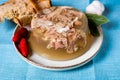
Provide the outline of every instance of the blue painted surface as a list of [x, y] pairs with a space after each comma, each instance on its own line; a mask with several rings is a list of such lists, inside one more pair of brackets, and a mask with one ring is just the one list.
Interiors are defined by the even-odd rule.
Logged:
[[[4, 22], [0, 23], [0, 80], [120, 80], [120, 41], [119, 43], [120, 37], [120, 10], [120, 1], [118, 0], [100, 0], [101, 2], [105, 4], [106, 10], [104, 13], [104, 15], [108, 17], [110, 20], [110, 22], [109, 23], [102, 26], [104, 34], [104, 41], [101, 49], [97, 56], [91, 61], [85, 65], [76, 69], [71, 70], [67, 71], [57, 72], [50, 71], [39, 69], [35, 67], [30, 65], [22, 60], [17, 53], [14, 48], [12, 43], [11, 39], [15, 26], [15, 25], [13, 22], [6, 20]], [[56, 6], [71, 6], [83, 11], [85, 11], [86, 6], [93, 0], [52, 0], [52, 4]], [[0, 0], [0, 4], [4, 2], [8, 0]]]

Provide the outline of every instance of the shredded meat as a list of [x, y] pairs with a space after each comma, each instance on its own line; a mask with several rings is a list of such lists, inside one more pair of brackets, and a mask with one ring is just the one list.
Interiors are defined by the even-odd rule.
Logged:
[[[45, 8], [42, 13], [41, 11], [38, 15], [40, 16], [35, 16], [33, 19], [31, 24], [32, 28], [36, 28], [40, 27], [40, 31], [44, 34], [44, 39], [42, 40], [46, 40], [49, 41], [49, 45], [48, 43], [47, 48], [53, 48], [57, 49], [61, 48], [66, 49], [67, 53], [72, 53], [76, 51], [80, 48], [84, 48], [86, 46], [87, 42], [87, 34], [89, 30], [88, 31], [87, 19], [85, 15], [81, 12], [73, 8], [69, 7], [52, 7], [45, 10]], [[78, 44], [82, 44], [82, 46], [80, 45]], [[82, 43], [81, 41], [82, 39]]]

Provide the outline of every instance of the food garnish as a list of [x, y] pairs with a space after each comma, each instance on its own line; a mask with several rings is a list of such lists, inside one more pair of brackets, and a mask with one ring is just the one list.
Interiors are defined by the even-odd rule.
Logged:
[[90, 31], [90, 33], [94, 36], [99, 36], [100, 34], [97, 27], [101, 25], [109, 22], [109, 18], [108, 20], [105, 16], [101, 15], [93, 14], [89, 14], [87, 13], [86, 15], [88, 19], [88, 24]]
[[27, 44], [28, 31], [26, 28], [20, 27], [20, 28], [14, 35], [12, 39], [12, 40], [16, 45], [18, 49], [24, 57], [27, 57], [29, 52], [28, 51], [28, 42]]
[[21, 29], [17, 31], [14, 35], [12, 39], [12, 41], [16, 43], [16, 42], [20, 43], [18, 42], [22, 39], [20, 38], [27, 37], [28, 33], [27, 29], [22, 27], [23, 28], [19, 28]]
[[24, 38], [22, 38], [19, 45], [19, 49], [23, 56], [26, 57], [27, 57], [29, 52], [28, 51], [28, 44], [26, 39]]

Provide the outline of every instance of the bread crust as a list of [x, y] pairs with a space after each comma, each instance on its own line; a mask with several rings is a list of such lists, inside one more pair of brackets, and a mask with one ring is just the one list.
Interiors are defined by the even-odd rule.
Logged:
[[[9, 1], [0, 5], [0, 21], [1, 23], [4, 19], [5, 18], [11, 20], [12, 20], [17, 24], [22, 26], [26, 25], [30, 25], [32, 17], [43, 8], [50, 7], [50, 0], [9, 0]], [[45, 5], [46, 4], [43, 4], [43, 3], [43, 2], [48, 4]], [[44, 5], [38, 5], [40, 4]]]
[[33, 6], [36, 11], [37, 12], [38, 12], [43, 9], [46, 8], [52, 7], [51, 6], [51, 1], [49, 0], [29, 0]]

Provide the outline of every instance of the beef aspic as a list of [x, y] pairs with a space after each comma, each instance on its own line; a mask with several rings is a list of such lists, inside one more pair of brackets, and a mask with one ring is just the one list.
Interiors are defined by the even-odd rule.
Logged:
[[62, 7], [52, 7], [44, 9], [40, 12], [36, 14], [33, 18], [31, 22], [31, 27], [33, 30], [38, 29], [39, 31], [40, 36], [42, 34], [41, 40], [42, 39], [43, 41], [47, 41], [48, 43], [46, 47], [47, 48], [49, 49], [54, 48], [56, 50], [61, 48], [65, 49], [67, 53], [71, 53], [75, 52], [79, 49], [81, 49], [85, 47], [87, 43], [87, 35], [89, 34], [88, 23], [87, 19], [84, 13], [73, 8], [65, 6], [60, 6]]

